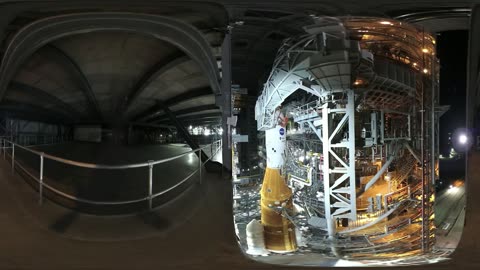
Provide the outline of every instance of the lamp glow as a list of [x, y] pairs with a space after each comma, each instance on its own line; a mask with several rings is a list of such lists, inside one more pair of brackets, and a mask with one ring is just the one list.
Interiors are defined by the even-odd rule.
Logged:
[[459, 142], [462, 144], [466, 144], [468, 140], [467, 136], [464, 134], [463, 134], [459, 136]]

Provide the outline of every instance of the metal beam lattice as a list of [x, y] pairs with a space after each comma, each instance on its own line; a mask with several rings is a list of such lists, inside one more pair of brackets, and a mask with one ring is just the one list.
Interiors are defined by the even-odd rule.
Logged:
[[[354, 107], [355, 96], [352, 89], [347, 92], [347, 102], [345, 108], [332, 110], [328, 108], [328, 103], [324, 104], [322, 111], [323, 158], [324, 158], [323, 170], [324, 174], [324, 193], [325, 201], [326, 217], [331, 220], [327, 221], [329, 235], [333, 236], [335, 232], [333, 224], [333, 220], [337, 218], [347, 218], [351, 220], [356, 220], [356, 196], [355, 173], [355, 120], [354, 116], [355, 112]], [[335, 144], [333, 141], [338, 134], [347, 134], [347, 138], [344, 138], [340, 144]], [[338, 123], [332, 124], [332, 120], [336, 114], [344, 115]], [[336, 152], [341, 151], [346, 152], [346, 159], [342, 159]]]

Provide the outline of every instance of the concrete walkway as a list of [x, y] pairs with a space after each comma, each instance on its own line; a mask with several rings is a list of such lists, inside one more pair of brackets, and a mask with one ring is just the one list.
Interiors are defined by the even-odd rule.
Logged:
[[[45, 158], [43, 174], [45, 183], [72, 196], [84, 199], [98, 201], [118, 201], [133, 200], [146, 197], [148, 193], [148, 167], [114, 170], [94, 169], [84, 168], [68, 165]], [[33, 147], [33, 149], [62, 158], [83, 162], [107, 165], [120, 165], [142, 163], [152, 160], [159, 160], [191, 151], [190, 147], [183, 145], [150, 145], [128, 146], [104, 144], [70, 142], [61, 144]], [[158, 164], [153, 167], [153, 183], [152, 188], [154, 194], [161, 192], [173, 186], [193, 173], [198, 169], [199, 164], [198, 157], [193, 153], [184, 156], [166, 163]], [[66, 207], [80, 210], [86, 213], [111, 215], [115, 214], [134, 213], [145, 209], [149, 206], [145, 201], [119, 206], [105, 206], [82, 203], [66, 200], [54, 194], [50, 190], [45, 189], [45, 195]], [[23, 149], [16, 148], [15, 157], [18, 172], [24, 172], [19, 168], [24, 168], [31, 175], [38, 177], [39, 173], [39, 157]], [[184, 190], [198, 179], [198, 172], [174, 190], [153, 199], [153, 205], [159, 205], [173, 199], [180, 192]], [[35, 186], [38, 184], [25, 174], [31, 185]], [[209, 147], [207, 147], [207, 155], [211, 156]], [[213, 158], [218, 158], [219, 153]]]
[[[226, 269], [230, 270], [243, 269], [304, 269], [296, 267], [282, 267], [255, 262], [244, 257], [235, 240], [232, 217], [232, 196], [231, 185], [227, 174], [223, 179], [218, 175], [206, 174], [204, 184], [193, 187], [192, 194], [177, 198], [177, 201], [163, 207], [140, 222], [135, 222], [139, 217], [131, 216], [106, 218], [101, 222], [87, 215], [79, 215], [64, 222], [55, 216], [45, 217], [43, 213], [58, 213], [50, 203], [38, 207], [36, 194], [18, 177], [12, 177], [9, 169], [4, 161], [0, 161], [0, 269], [213, 269]], [[467, 187], [467, 220], [465, 231], [452, 261], [431, 265], [412, 266], [408, 269], [450, 269], [460, 262], [462, 269], [478, 269], [480, 262], [478, 243], [479, 235], [477, 231], [480, 216], [477, 210], [480, 204], [479, 196], [471, 196], [480, 186], [479, 181], [470, 181]], [[121, 235], [131, 230], [139, 233], [116, 239], [99, 238], [109, 232], [105, 228], [111, 229], [109, 237]], [[480, 179], [480, 170], [471, 168], [469, 174], [472, 180]], [[90, 238], [83, 239], [79, 233], [73, 233], [82, 231]], [[190, 215], [182, 211], [189, 207], [193, 208]], [[384, 269], [406, 269], [399, 266], [392, 266]], [[480, 156], [472, 156], [475, 161], [480, 162]], [[59, 223], [64, 225], [55, 227], [50, 225]], [[184, 221], [175, 221], [182, 216]], [[99, 228], [103, 221], [104, 230]], [[64, 228], [63, 234], [58, 228]], [[140, 236], [133, 240], [134, 235]], [[304, 260], [310, 260], [307, 255]]]
[[218, 175], [206, 174], [204, 184], [192, 186], [175, 200], [150, 214], [110, 217], [100, 217], [76, 213], [48, 202], [41, 206], [38, 205], [37, 194], [18, 175], [12, 176], [4, 161], [0, 161], [0, 269], [152, 269], [195, 268], [207, 259], [225, 264], [224, 258], [217, 258], [217, 254], [235, 254], [236, 260], [246, 263], [235, 243], [232, 220], [219, 217], [231, 216], [231, 206], [220, 202], [226, 202], [231, 195], [229, 181], [221, 179]]

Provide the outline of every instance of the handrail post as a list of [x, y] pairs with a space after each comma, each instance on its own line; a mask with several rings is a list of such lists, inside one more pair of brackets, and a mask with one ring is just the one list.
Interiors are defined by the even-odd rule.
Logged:
[[152, 160], [150, 160], [148, 161], [149, 165], [148, 164], [149, 172], [149, 185], [148, 189], [149, 195], [148, 193], [149, 199], [149, 210], [152, 210], [152, 203], [153, 197], [152, 199], [153, 187], [153, 167]]
[[4, 147], [3, 151], [3, 155], [5, 161], [6, 159], [7, 143], [6, 139], [4, 139], [3, 142]]
[[44, 155], [43, 151], [40, 155], [40, 168], [39, 185], [39, 204], [41, 205], [43, 201], [43, 182], [44, 164]]
[[199, 181], [201, 185], [202, 182], [202, 161], [201, 157], [202, 157], [201, 153], [201, 149], [197, 150], [199, 151], [198, 157], [199, 161]]
[[11, 162], [12, 173], [14, 173], [14, 163], [15, 159], [14, 161], [15, 153], [15, 145], [12, 141], [12, 164]]

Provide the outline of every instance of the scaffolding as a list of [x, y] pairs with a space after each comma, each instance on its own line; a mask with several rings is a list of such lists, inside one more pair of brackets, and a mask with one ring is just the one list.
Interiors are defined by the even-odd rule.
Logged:
[[[289, 176], [289, 184], [294, 191], [294, 202], [304, 206], [310, 219], [316, 218], [311, 224], [327, 232], [328, 239], [337, 241], [363, 231], [370, 235], [389, 235], [407, 229], [411, 235], [421, 235], [414, 241], [400, 240], [391, 244], [381, 241], [375, 245], [375, 254], [389, 252], [407, 247], [425, 253], [430, 252], [434, 241], [432, 186], [435, 180], [435, 170], [438, 154], [438, 120], [443, 110], [438, 105], [438, 61], [435, 57], [435, 41], [432, 36], [412, 26], [389, 20], [363, 17], [329, 18], [318, 18], [313, 25], [304, 27], [306, 34], [286, 39], [279, 50], [270, 75], [256, 104], [255, 115], [258, 130], [263, 131], [275, 128], [275, 112], [296, 91], [315, 97], [315, 101], [293, 107], [286, 106], [301, 130], [310, 130], [315, 138], [308, 137], [321, 147], [313, 153], [313, 158], [306, 160], [306, 155], [297, 156], [301, 143], [288, 148], [286, 172]], [[338, 255], [338, 249], [332, 246], [333, 253]]]

